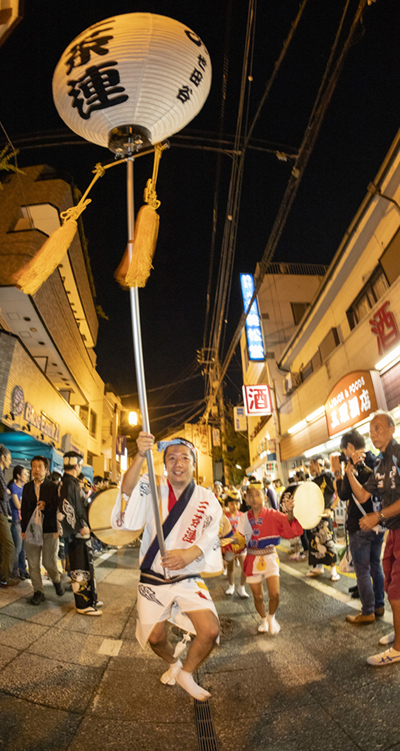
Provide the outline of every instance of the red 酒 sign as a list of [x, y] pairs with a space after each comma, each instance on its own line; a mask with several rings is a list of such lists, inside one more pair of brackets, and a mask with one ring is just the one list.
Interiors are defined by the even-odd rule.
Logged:
[[272, 414], [272, 404], [270, 390], [269, 386], [266, 384], [258, 384], [260, 385], [243, 386], [243, 396], [246, 415], [259, 415], [259, 416]]

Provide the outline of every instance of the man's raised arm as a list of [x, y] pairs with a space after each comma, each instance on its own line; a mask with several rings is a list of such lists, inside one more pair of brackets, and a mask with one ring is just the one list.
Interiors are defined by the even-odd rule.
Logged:
[[130, 496], [133, 490], [139, 481], [141, 468], [145, 459], [146, 451], [152, 449], [154, 442], [154, 436], [143, 431], [140, 432], [136, 442], [137, 443], [138, 451], [134, 458], [132, 463], [124, 475], [121, 484], [121, 491], [125, 494]]
[[346, 466], [345, 472], [349, 482], [352, 491], [357, 499], [360, 503], [364, 503], [371, 497], [371, 493], [368, 492], [358, 481], [353, 473], [354, 471], [354, 465], [348, 462]]

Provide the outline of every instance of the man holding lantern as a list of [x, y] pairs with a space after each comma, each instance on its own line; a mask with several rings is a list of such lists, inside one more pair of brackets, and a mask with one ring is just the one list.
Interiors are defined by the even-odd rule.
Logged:
[[[197, 457], [195, 445], [183, 438], [160, 442], [158, 448], [163, 451], [167, 477], [157, 477], [161, 517], [167, 552], [162, 557], [159, 548], [147, 474], [140, 477], [140, 471], [147, 452], [153, 448], [154, 438], [150, 433], [141, 432], [137, 440], [138, 452], [122, 480], [121, 491], [128, 498], [123, 521], [125, 529], [144, 529], [140, 553], [140, 565], [141, 575], [138, 590], [137, 611], [138, 617], [136, 637], [143, 648], [148, 640], [152, 650], [171, 666], [161, 678], [162, 682], [169, 685], [177, 683], [199, 702], [205, 700], [211, 695], [194, 681], [192, 673], [210, 652], [219, 634], [218, 616], [206, 584], [201, 577], [201, 573], [220, 574], [223, 568], [218, 535], [221, 507], [213, 493], [197, 485], [192, 477]], [[166, 624], [168, 620], [196, 635], [188, 650], [187, 656], [183, 664], [168, 640]], [[114, 528], [120, 528], [120, 501], [118, 499], [110, 522]]]

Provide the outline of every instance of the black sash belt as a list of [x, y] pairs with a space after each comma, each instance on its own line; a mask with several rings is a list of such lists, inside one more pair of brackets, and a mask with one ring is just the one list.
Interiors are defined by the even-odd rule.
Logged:
[[201, 574], [195, 574], [183, 575], [167, 579], [161, 574], [157, 573], [150, 569], [141, 569], [140, 582], [146, 584], [158, 586], [159, 585], [166, 585], [175, 583], [183, 580], [190, 579], [201, 578]]

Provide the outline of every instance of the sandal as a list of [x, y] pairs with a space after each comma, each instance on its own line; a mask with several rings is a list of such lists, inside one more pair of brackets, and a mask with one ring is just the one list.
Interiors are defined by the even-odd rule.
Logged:
[[102, 615], [102, 611], [90, 606], [91, 607], [89, 607], [85, 609], [80, 609], [76, 608], [76, 612], [77, 612], [84, 615], [91, 616], [100, 616]]
[[338, 574], [333, 574], [335, 575], [331, 575], [330, 579], [332, 582], [336, 582], [340, 580], [340, 575]]

